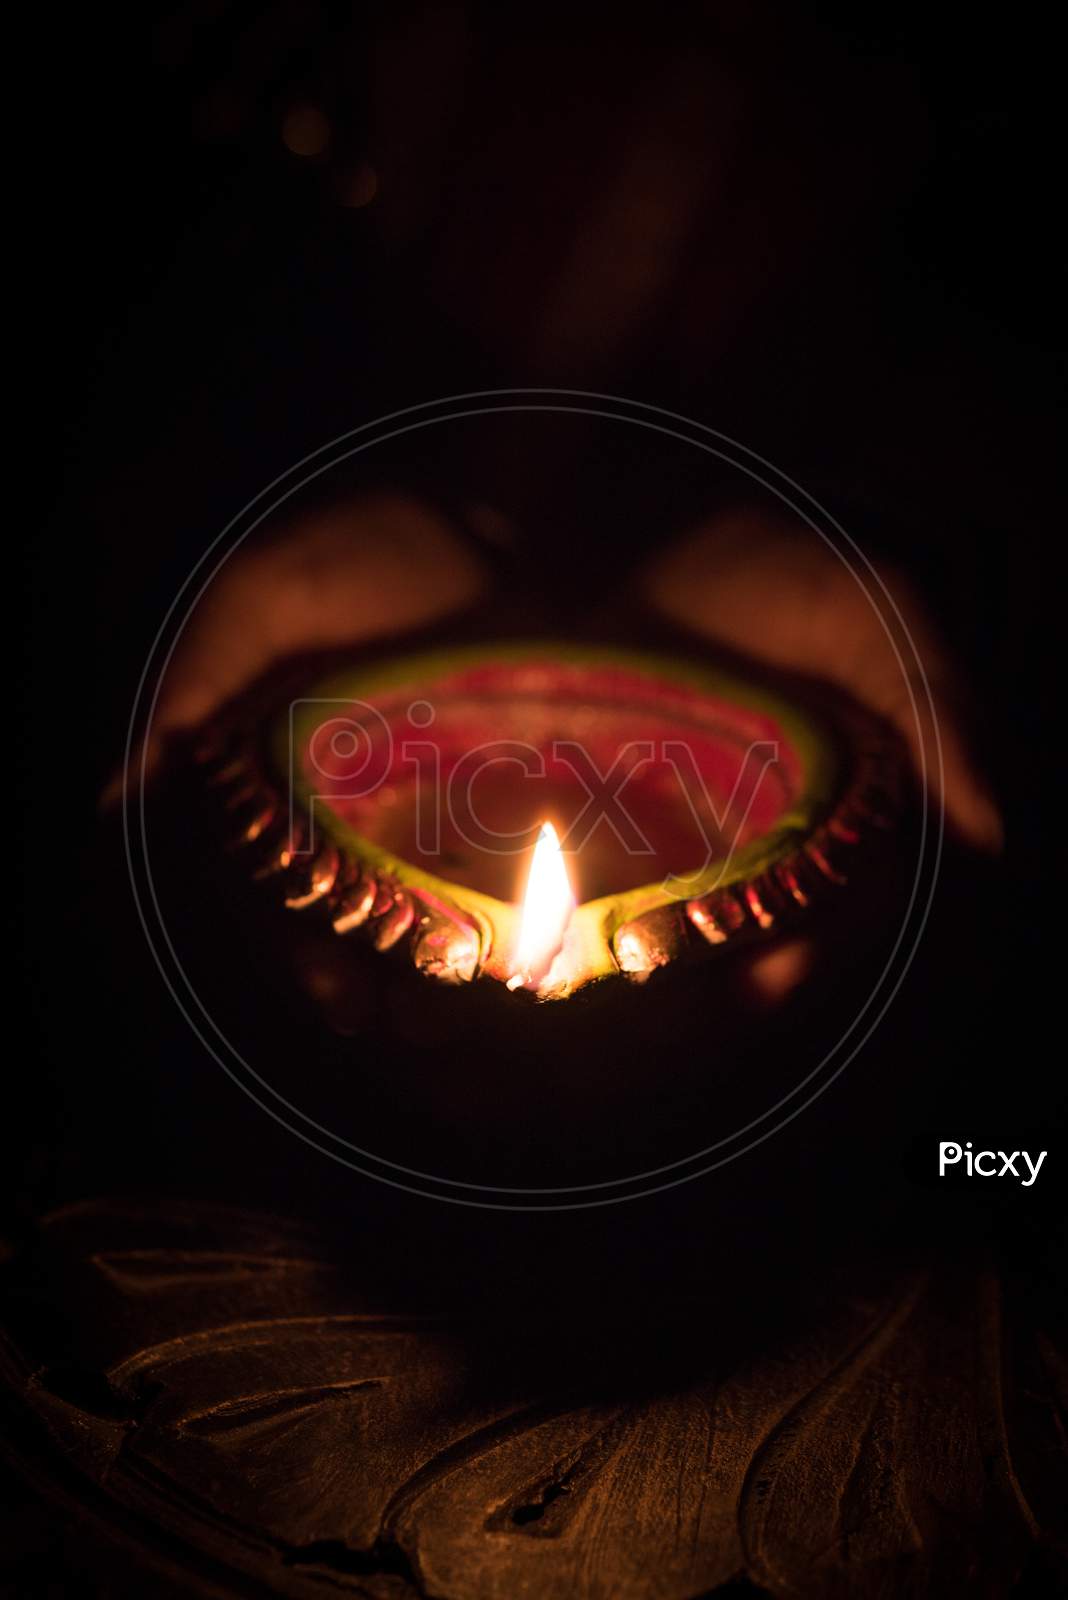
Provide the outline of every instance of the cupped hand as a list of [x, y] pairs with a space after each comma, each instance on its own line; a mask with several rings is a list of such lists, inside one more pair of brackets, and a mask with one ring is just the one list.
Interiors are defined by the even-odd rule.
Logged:
[[964, 732], [967, 697], [961, 675], [907, 583], [890, 569], [869, 569], [861, 559], [846, 562], [809, 529], [750, 508], [738, 508], [695, 529], [649, 566], [641, 582], [645, 598], [670, 619], [769, 665], [822, 678], [845, 691], [900, 731], [917, 770], [943, 798], [949, 825], [971, 846], [995, 854], [1002, 846], [1002, 824], [997, 805], [970, 754]]
[[[384, 491], [300, 519], [260, 545], [239, 548], [225, 564], [193, 609], [165, 671], [144, 746], [145, 773], [156, 772], [169, 739], [197, 728], [277, 662], [297, 653], [363, 642], [429, 623], [473, 602], [485, 585], [483, 568], [442, 517], [418, 499]], [[122, 778], [110, 786], [104, 801], [114, 799]]]
[[[898, 574], [846, 563], [809, 530], [752, 508], [738, 508], [694, 529], [651, 563], [640, 581], [645, 601], [675, 622], [771, 666], [812, 675], [838, 686], [899, 730], [918, 769], [944, 799], [948, 821], [970, 846], [995, 853], [1002, 844], [1001, 816], [963, 735], [966, 697], [959, 673], [915, 596]], [[231, 557], [193, 610], [165, 674], [144, 748], [146, 773], [155, 771], [170, 737], [199, 727], [276, 662], [297, 653], [367, 641], [435, 621], [474, 603], [488, 586], [482, 563], [439, 514], [413, 497], [383, 492], [318, 513]], [[119, 778], [106, 798], [114, 799], [122, 783]]]

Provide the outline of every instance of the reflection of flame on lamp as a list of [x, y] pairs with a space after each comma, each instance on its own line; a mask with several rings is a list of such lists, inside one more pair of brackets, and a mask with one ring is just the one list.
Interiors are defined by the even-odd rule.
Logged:
[[522, 987], [537, 988], [560, 949], [575, 905], [575, 901], [557, 834], [551, 823], [545, 822], [541, 827], [532, 858], [522, 908], [519, 934], [515, 955], [515, 970], [507, 985], [512, 990]]

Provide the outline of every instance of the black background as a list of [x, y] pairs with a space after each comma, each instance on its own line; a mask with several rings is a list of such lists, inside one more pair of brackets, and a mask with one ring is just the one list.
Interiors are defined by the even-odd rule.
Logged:
[[[426, 1266], [440, 1290], [457, 1258], [461, 1293], [494, 1293], [481, 1256], [488, 1237], [464, 1216], [359, 1181], [305, 1150], [248, 1104], [191, 1037], [154, 969], [135, 920], [115, 815], [100, 817], [98, 797], [121, 757], [136, 680], [165, 608], [207, 541], [271, 477], [332, 436], [393, 409], [476, 388], [546, 385], [605, 390], [684, 412], [761, 452], [822, 499], [865, 548], [908, 572], [957, 655], [972, 694], [971, 733], [1006, 815], [1007, 853], [995, 868], [954, 847], [920, 966], [885, 1032], [882, 1052], [931, 1082], [887, 1135], [887, 1182], [912, 1185], [920, 1230], [944, 1229], [951, 1252], [996, 1235], [1027, 1273], [1050, 1264], [1063, 1168], [1062, 838], [1063, 485], [1058, 483], [1063, 364], [1063, 45], [1045, 8], [819, 7], [465, 8], [468, 76], [455, 118], [407, 159], [395, 129], [424, 97], [412, 60], [437, 62], [417, 8], [204, 4], [125, 15], [120, 9], [40, 9], [25, 33], [9, 15], [7, 65], [9, 427], [21, 436], [8, 489], [9, 626], [18, 644], [11, 765], [20, 801], [8, 847], [21, 863], [12, 924], [21, 959], [8, 1009], [3, 1221], [14, 1242], [48, 1206], [92, 1194], [151, 1189], [340, 1214], [356, 1251], [398, 1229], [404, 1294]], [[643, 94], [652, 124], [666, 109], [650, 86], [680, 58], [708, 66], [711, 97], [744, 87], [744, 136], [730, 143], [680, 284], [608, 351], [538, 338], [531, 308], [540, 264], [566, 258], [579, 224], [586, 145], [602, 161]], [[637, 452], [608, 428], [568, 438], [549, 427], [377, 460], [367, 473], [503, 508], [520, 529], [511, 583], [527, 594], [531, 552], [567, 567], [568, 599], [548, 621], [581, 630], [585, 609], [730, 488], [670, 451]], [[1034, 1190], [932, 1182], [938, 1138], [968, 1138], [1000, 1148], [1050, 1149]], [[642, 1231], [675, 1258], [707, 1249], [690, 1191], [658, 1211], [626, 1206], [621, 1255]], [[829, 1205], [844, 1250], [894, 1249], [895, 1224], [878, 1239], [853, 1201], [859, 1166], [844, 1159]], [[294, 157], [279, 135], [286, 108], [304, 98], [326, 106], [334, 137], [329, 158]], [[866, 1115], [863, 1056], [829, 1102], [824, 1134]], [[18, 1501], [14, 1560], [41, 1572], [49, 1522]], [[338, 183], [364, 159], [378, 170], [380, 194], [363, 210], [338, 204]], [[568, 1233], [596, 1249], [601, 1286], [615, 1271], [604, 1232], [575, 1220]], [[417, 199], [407, 233], [390, 210], [392, 160]], [[493, 1248], [512, 1258], [535, 1237], [534, 1225], [507, 1218]], [[763, 1197], [806, 1227], [802, 1193]], [[498, 146], [516, 154], [522, 182], [482, 158]]]
[[[973, 695], [973, 736], [1005, 810], [1008, 844], [1002, 869], [983, 868], [959, 933], [982, 966], [926, 993], [911, 1048], [954, 1059], [943, 1106], [967, 1112], [974, 1091], [1008, 1147], [1040, 1128], [1054, 1148], [1061, 1008], [1057, 950], [1063, 497], [1056, 483], [1063, 262], [1057, 200], [1064, 155], [1060, 49], [1043, 15], [865, 8], [863, 17], [787, 7], [468, 12], [474, 85], [428, 169], [415, 168], [420, 222], [402, 238], [376, 221], [390, 185], [364, 210], [338, 204], [339, 176], [364, 157], [377, 163], [381, 98], [404, 79], [410, 8], [191, 7], [128, 19], [115, 12], [54, 13], [9, 55], [11, 163], [28, 203], [7, 250], [24, 273], [9, 303], [14, 418], [27, 424], [28, 493], [9, 509], [9, 549], [24, 582], [8, 607], [24, 646], [14, 767], [24, 796], [16, 851], [27, 871], [16, 925], [26, 965], [9, 1012], [7, 1206], [15, 1230], [50, 1203], [159, 1175], [166, 1188], [194, 1161], [209, 1190], [242, 1191], [243, 1166], [269, 1169], [287, 1141], [242, 1103], [188, 1036], [138, 939], [113, 818], [98, 819], [98, 795], [120, 758], [138, 672], [168, 601], [209, 538], [270, 477], [331, 436], [394, 408], [469, 389], [546, 384], [607, 390], [686, 412], [757, 449], [823, 499], [865, 545], [909, 572], [961, 661]], [[610, 149], [621, 102], [681, 53], [746, 86], [749, 119], [688, 267], [688, 287], [607, 354], [529, 335], [528, 253], [566, 254], [575, 226], [539, 189], [486, 178], [478, 157], [505, 132], [554, 194], [583, 156], [553, 132], [577, 102], [592, 144]], [[530, 550], [567, 560], [567, 622], [725, 489], [669, 455], [650, 460], [607, 433], [585, 439], [582, 486], [561, 491], [572, 457], [549, 430], [489, 461], [474, 447], [374, 467], [505, 508], [521, 529], [516, 571]], [[329, 107], [335, 140], [328, 160], [293, 157], [278, 132], [287, 106], [309, 96]], [[481, 262], [501, 238], [503, 267], [484, 300], [438, 270], [439, 256]], [[268, 17], [282, 43], [249, 64], [242, 45]], [[934, 937], [951, 946], [962, 907], [942, 896]], [[211, 1130], [238, 1123], [246, 1153]], [[333, 1184], [310, 1157], [302, 1182]], [[199, 1122], [203, 1148], [176, 1147], [181, 1139]]]

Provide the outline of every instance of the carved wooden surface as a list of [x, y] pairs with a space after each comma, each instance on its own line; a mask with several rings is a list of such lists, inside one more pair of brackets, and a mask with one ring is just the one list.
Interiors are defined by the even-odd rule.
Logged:
[[358, 1280], [314, 1237], [269, 1220], [227, 1211], [90, 1204], [55, 1213], [10, 1273], [5, 1367], [14, 1455], [33, 1485], [115, 1564], [150, 1574], [141, 1593], [435, 1596], [447, 1600], [691, 1599], [722, 1592], [806, 1597], [1053, 1593], [1064, 1549], [1068, 1470], [1058, 1419], [1056, 1344], [988, 1270], [971, 1266], [890, 1272], [880, 1284], [823, 1283], [783, 1337], [727, 1356], [711, 1301], [685, 1309], [704, 1359], [659, 1371], [655, 1384], [603, 1382], [584, 1364], [573, 1384], [541, 1382], [516, 1327], [466, 1327], [461, 1319], [362, 1303]]

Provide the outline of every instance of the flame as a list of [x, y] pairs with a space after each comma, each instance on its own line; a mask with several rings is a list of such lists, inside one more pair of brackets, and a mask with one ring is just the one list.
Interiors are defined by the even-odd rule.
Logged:
[[512, 990], [522, 986], [536, 988], [547, 972], [562, 944], [575, 904], [575, 898], [568, 876], [558, 836], [551, 823], [543, 822], [533, 853], [523, 903], [515, 958], [515, 970], [507, 985]]

